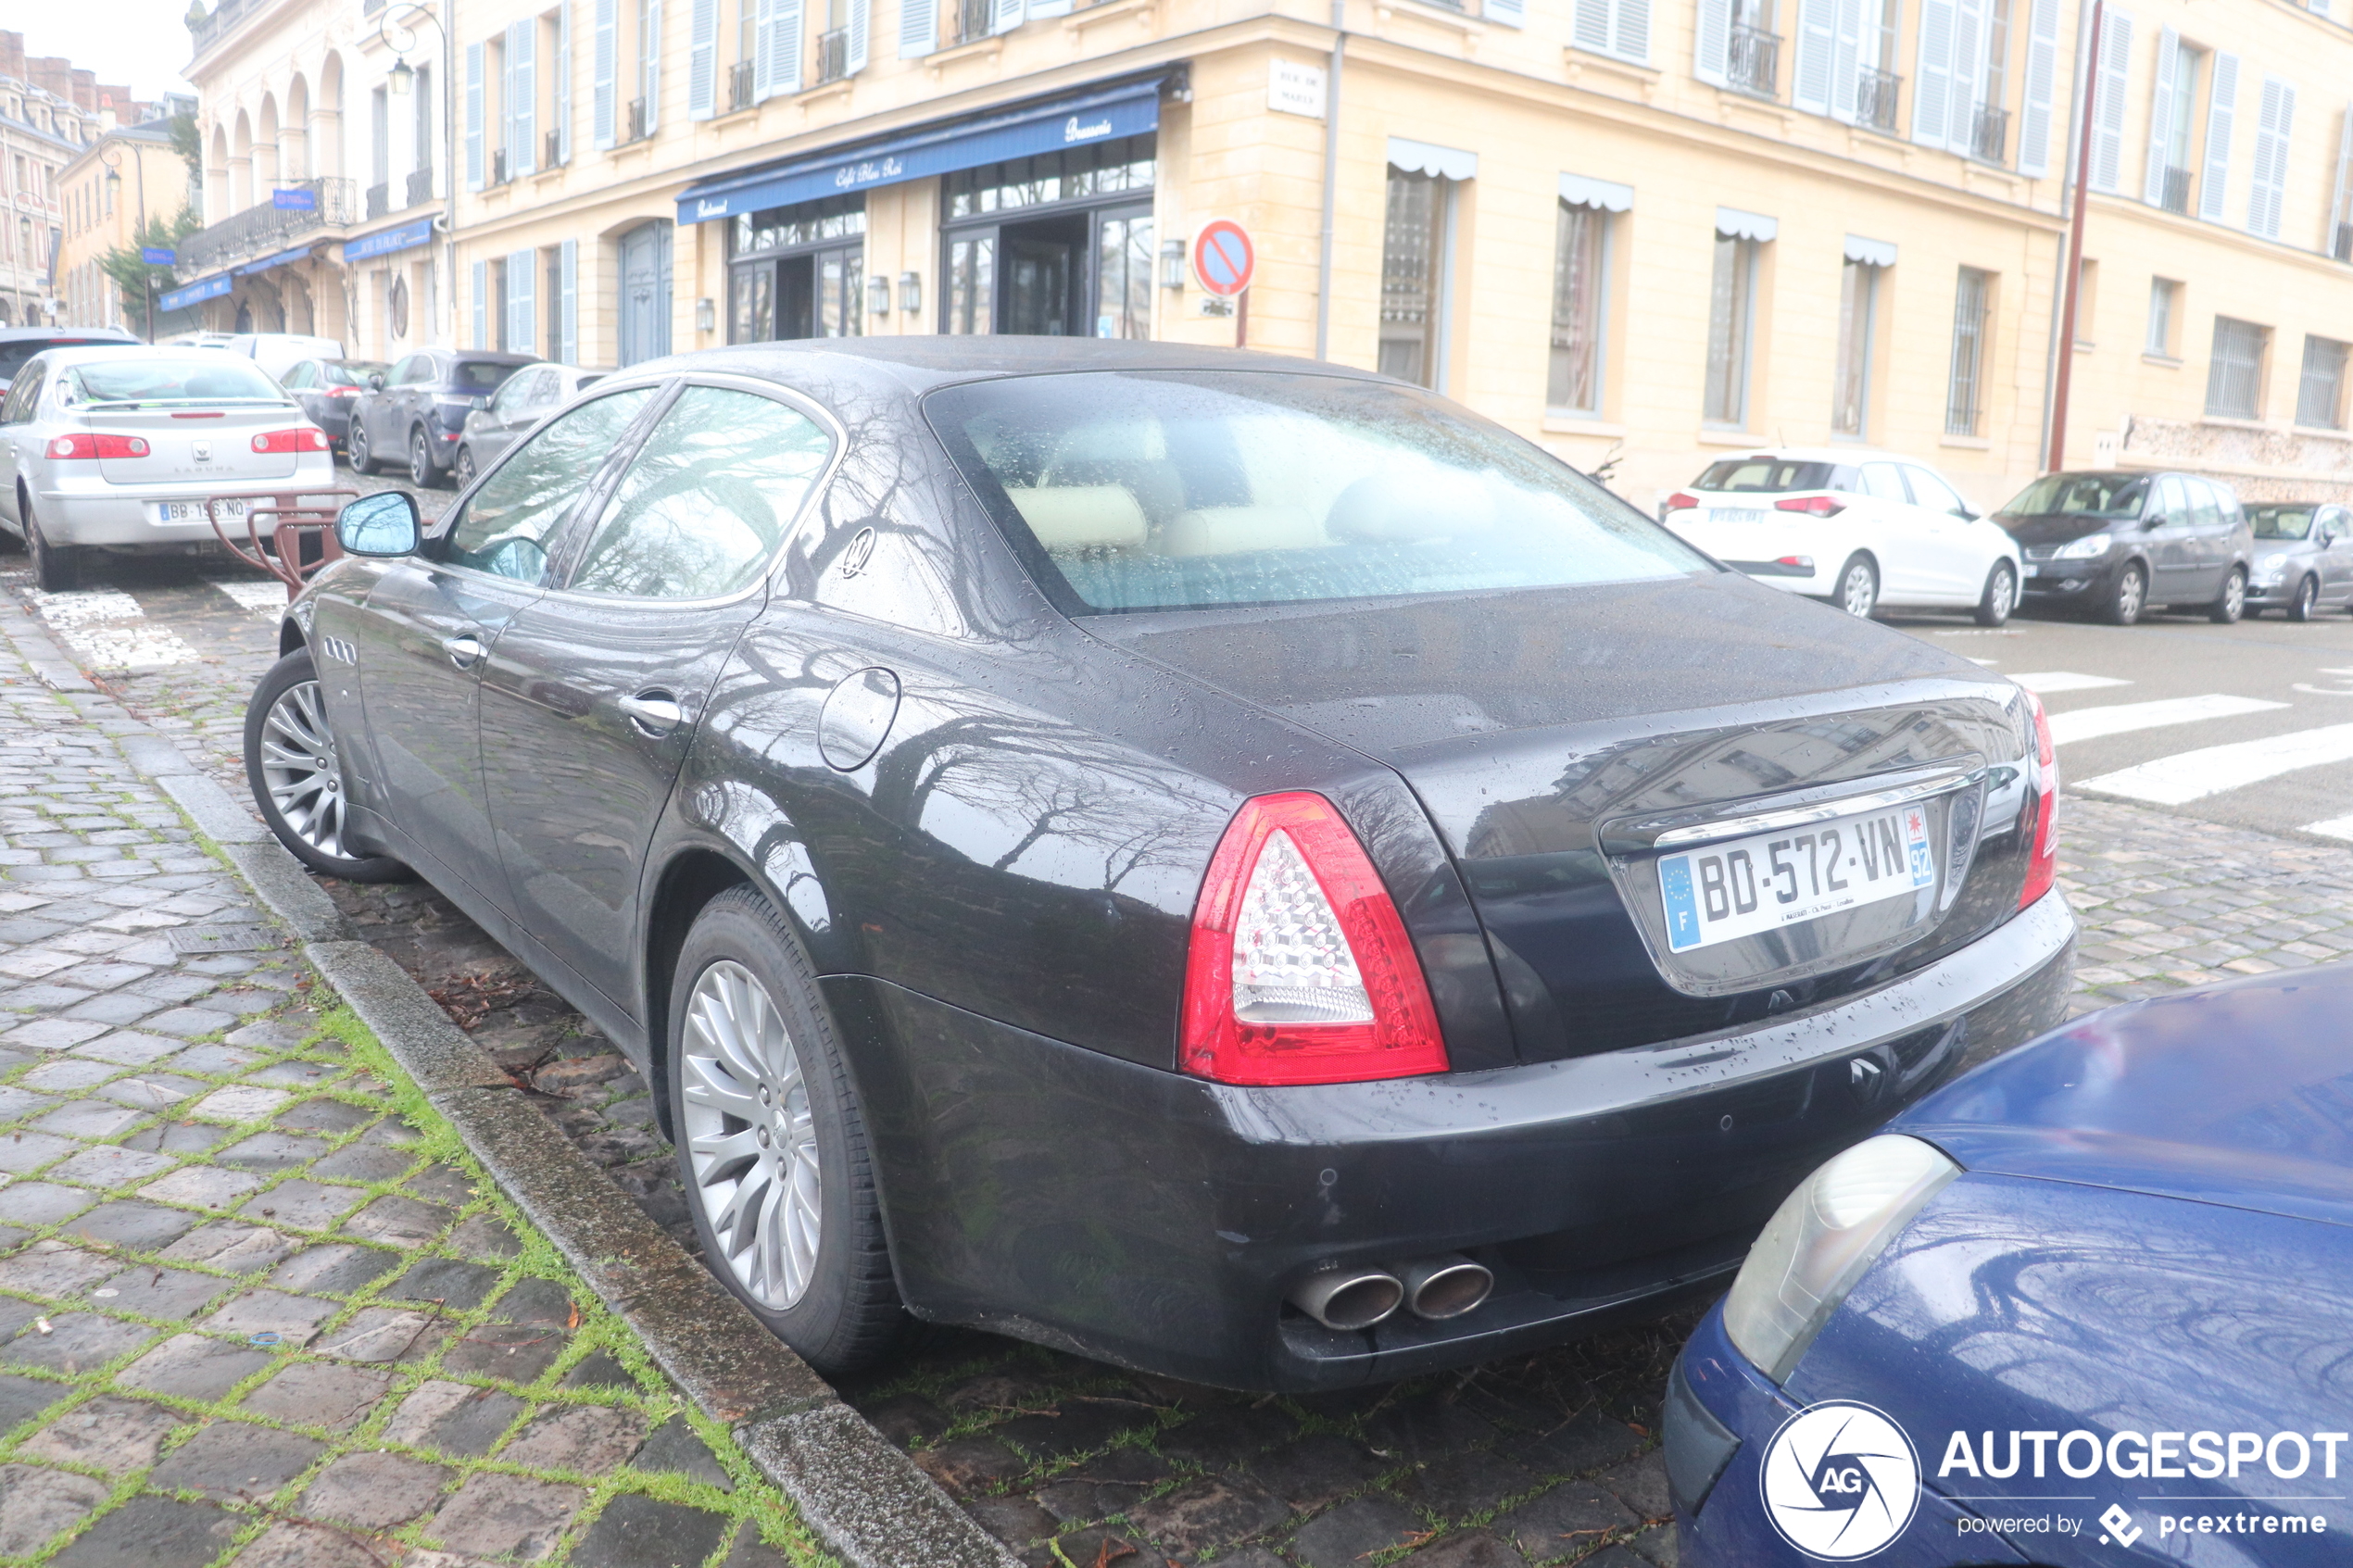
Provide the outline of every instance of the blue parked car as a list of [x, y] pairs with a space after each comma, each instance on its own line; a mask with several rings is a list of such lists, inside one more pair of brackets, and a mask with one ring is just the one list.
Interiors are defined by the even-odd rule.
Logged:
[[1666, 1456], [1686, 1568], [1868, 1560], [1891, 1568], [2023, 1562], [2062, 1568], [2151, 1563], [2299, 1565], [2353, 1563], [2353, 965], [2258, 977], [2091, 1014], [1962, 1077], [1817, 1171], [1782, 1205], [1672, 1372], [1665, 1418]]

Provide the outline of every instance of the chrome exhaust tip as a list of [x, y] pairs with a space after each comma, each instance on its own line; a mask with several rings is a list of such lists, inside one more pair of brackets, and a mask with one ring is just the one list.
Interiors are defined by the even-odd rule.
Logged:
[[1489, 1269], [1459, 1254], [1448, 1254], [1416, 1261], [1400, 1271], [1404, 1303], [1415, 1315], [1429, 1320], [1446, 1320], [1465, 1315], [1482, 1304], [1493, 1289], [1493, 1276]]
[[1361, 1330], [1378, 1324], [1394, 1313], [1405, 1297], [1404, 1287], [1396, 1276], [1380, 1269], [1340, 1269], [1315, 1274], [1295, 1286], [1286, 1297], [1290, 1304], [1327, 1328], [1342, 1331]]

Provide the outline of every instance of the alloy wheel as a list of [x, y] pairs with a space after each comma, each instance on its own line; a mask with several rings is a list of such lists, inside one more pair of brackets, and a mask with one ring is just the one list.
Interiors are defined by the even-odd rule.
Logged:
[[2137, 620], [2144, 607], [2145, 581], [2138, 570], [2128, 568], [2120, 582], [2116, 594], [2116, 621], [2121, 624], [2132, 624]]
[[2290, 612], [2292, 621], [2308, 621], [2313, 618], [2317, 611], [2318, 590], [2317, 582], [2308, 575], [2300, 583], [2296, 596]]
[[409, 463], [409, 474], [412, 483], [421, 488], [430, 487], [434, 477], [426, 434], [419, 430], [412, 436]]
[[1856, 618], [1869, 618], [1876, 605], [1877, 587], [1875, 574], [1869, 563], [1858, 559], [1849, 564], [1841, 583], [1840, 606], [1848, 614]]
[[369, 443], [364, 428], [355, 417], [346, 442], [346, 453], [350, 465], [355, 472], [365, 475], [373, 472]]
[[702, 971], [687, 1001], [683, 1055], [681, 1117], [693, 1174], [692, 1194], [736, 1283], [761, 1306], [776, 1311], [790, 1308], [805, 1294], [815, 1273], [822, 1224], [822, 1177], [814, 1121], [799, 1056], [773, 998], [750, 969], [722, 959]]
[[455, 464], [453, 472], [454, 482], [458, 488], [461, 490], [472, 484], [476, 473], [474, 460], [470, 446], [461, 446]]
[[349, 859], [343, 846], [344, 794], [334, 741], [325, 721], [321, 687], [315, 680], [290, 685], [275, 699], [264, 721], [260, 750], [264, 787], [290, 832], [324, 856]]

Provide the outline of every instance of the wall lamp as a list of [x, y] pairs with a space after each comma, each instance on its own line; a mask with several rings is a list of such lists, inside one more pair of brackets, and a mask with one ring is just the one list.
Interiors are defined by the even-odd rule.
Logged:
[[876, 317], [887, 317], [891, 311], [891, 286], [887, 276], [878, 275], [869, 280], [867, 286], [868, 305], [869, 313]]
[[912, 314], [920, 311], [922, 307], [922, 282], [919, 273], [910, 270], [901, 273], [899, 281], [900, 307], [902, 312]]
[[695, 308], [696, 330], [700, 332], [712, 332], [716, 328], [715, 300], [709, 297], [697, 298]]
[[1183, 288], [1186, 265], [1186, 245], [1182, 240], [1172, 239], [1164, 242], [1160, 253], [1161, 273], [1160, 282], [1163, 288], [1175, 290]]

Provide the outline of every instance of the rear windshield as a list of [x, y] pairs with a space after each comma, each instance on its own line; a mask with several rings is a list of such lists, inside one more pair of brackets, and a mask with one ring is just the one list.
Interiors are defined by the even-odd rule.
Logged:
[[2137, 518], [2149, 484], [2146, 475], [2118, 473], [2053, 474], [2032, 483], [2000, 511], [2014, 516], [2073, 515], [2092, 517]]
[[2255, 538], [2285, 540], [2302, 540], [2309, 537], [2317, 508], [2309, 507], [2271, 506], [2253, 508], [2249, 514]]
[[144, 358], [129, 357], [70, 368], [63, 373], [63, 401], [69, 405], [140, 405], [168, 403], [286, 403], [290, 399], [274, 380], [249, 360], [209, 355], [200, 358]]
[[1710, 466], [1693, 484], [1695, 490], [1718, 492], [1772, 493], [1821, 490], [1860, 491], [1859, 474], [1854, 468], [1827, 462], [1766, 458], [1743, 458], [1721, 460]]
[[1661, 528], [1535, 446], [1422, 394], [1381, 383], [1294, 373], [1090, 373], [1013, 378], [949, 388], [926, 399], [925, 413], [962, 470], [1046, 589], [1070, 613], [1121, 612], [1355, 598], [1666, 578], [1714, 570]]
[[524, 367], [521, 365], [477, 361], [459, 361], [454, 365], [451, 379], [454, 385], [471, 392], [488, 393], [496, 390], [515, 372]]
[[15, 373], [34, 356], [54, 348], [119, 345], [122, 340], [115, 338], [84, 338], [69, 336], [59, 336], [52, 338], [30, 338], [0, 343], [0, 379], [13, 380]]
[[386, 362], [362, 361], [345, 361], [341, 362], [321, 362], [321, 377], [329, 385], [345, 386], [364, 385], [369, 375], [388, 373], [389, 366]]

